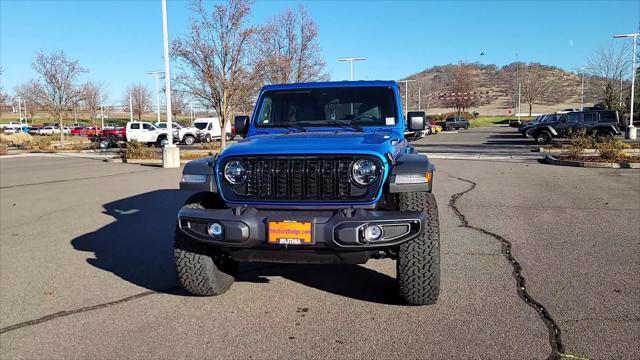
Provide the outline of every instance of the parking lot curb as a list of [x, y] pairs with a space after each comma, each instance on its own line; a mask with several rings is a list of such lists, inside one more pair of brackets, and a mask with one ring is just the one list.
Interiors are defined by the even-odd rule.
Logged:
[[636, 169], [640, 169], [640, 163], [621, 163], [599, 162], [576, 161], [574, 160], [561, 160], [556, 158], [552, 156], [547, 155], [544, 159], [547, 164], [562, 166], [582, 167], [589, 168], [617, 168]]
[[[110, 159], [106, 159], [104, 160], [105, 162], [116, 163], [137, 164], [142, 165], [162, 165], [163, 162], [162, 159], [128, 159], [116, 158], [112, 158]], [[192, 160], [185, 160], [184, 159], [180, 160], [180, 164], [185, 164], [191, 161]]]

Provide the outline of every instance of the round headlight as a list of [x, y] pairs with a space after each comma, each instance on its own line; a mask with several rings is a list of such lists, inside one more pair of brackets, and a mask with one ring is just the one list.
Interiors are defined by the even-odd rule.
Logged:
[[378, 178], [378, 166], [373, 161], [366, 159], [362, 159], [355, 162], [352, 167], [352, 176], [355, 182], [360, 185], [365, 186], [373, 184]]
[[227, 163], [224, 170], [224, 174], [225, 178], [229, 183], [233, 185], [237, 185], [242, 183], [246, 180], [247, 176], [247, 169], [245, 164], [241, 161], [231, 161]]

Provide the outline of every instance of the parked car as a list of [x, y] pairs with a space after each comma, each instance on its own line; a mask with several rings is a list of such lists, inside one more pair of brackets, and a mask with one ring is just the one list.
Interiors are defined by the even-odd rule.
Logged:
[[466, 131], [469, 127], [469, 121], [467, 120], [463, 117], [449, 117], [444, 121], [442, 125], [444, 129], [444, 130], [449, 131], [454, 129], [456, 130], [461, 129], [465, 129]]
[[[136, 141], [152, 145], [154, 144], [160, 147], [168, 146], [168, 130], [159, 128], [153, 124], [148, 122], [141, 122], [136, 121], [132, 122], [128, 122], [126, 126], [126, 141]], [[178, 131], [174, 131], [174, 141], [177, 140]], [[104, 133], [108, 132], [104, 129]]]
[[76, 126], [71, 129], [71, 134], [77, 136], [86, 135], [86, 127], [82, 126]]
[[[246, 139], [228, 147], [217, 156], [189, 162], [184, 168], [180, 187], [192, 195], [178, 212], [174, 246], [178, 282], [189, 292], [196, 295], [221, 295], [231, 286], [239, 262], [263, 261], [287, 263], [340, 263], [361, 264], [376, 258], [395, 259], [399, 294], [406, 303], [414, 305], [434, 304], [438, 299], [440, 283], [440, 255], [438, 214], [436, 200], [432, 192], [434, 167], [425, 154], [420, 154], [404, 140], [404, 133], [424, 130], [423, 119], [405, 121], [396, 81], [340, 81], [263, 86], [258, 98], [253, 118], [239, 116], [235, 118], [235, 130]], [[299, 271], [323, 271], [319, 268], [300, 268]]]
[[27, 133], [29, 133], [30, 129], [29, 125], [16, 123], [11, 123], [9, 124], [1, 124], [3, 125], [1, 129], [6, 134], [14, 134], [22, 132]]
[[[187, 145], [191, 145], [195, 143], [199, 138], [199, 129], [196, 127], [187, 127], [181, 124], [172, 121], [172, 127], [178, 134], [177, 142], [183, 143]], [[153, 124], [159, 128], [164, 129], [168, 128], [166, 122], [157, 122]]]
[[60, 132], [60, 128], [57, 126], [56, 126], [46, 125], [48, 126], [44, 126], [38, 129], [37, 130], [36, 134], [39, 135], [48, 135], [59, 134]]
[[552, 119], [548, 122], [542, 122], [535, 125], [531, 129], [527, 131], [528, 136], [533, 137], [538, 144], [548, 144], [554, 138], [561, 138], [566, 137], [572, 132], [578, 131], [580, 129], [585, 129], [588, 135], [594, 135], [599, 142], [620, 134], [620, 125], [618, 112], [614, 110], [593, 110], [591, 111], [577, 111], [560, 114]]
[[[220, 139], [221, 135], [221, 128], [219, 118], [214, 117], [212, 118], [198, 118], [194, 120], [194, 125], [199, 131], [199, 140], [205, 142], [210, 142], [216, 139]], [[235, 130], [229, 122], [226, 128], [226, 139], [231, 140], [235, 135]]]
[[557, 121], [561, 115], [561, 114], [556, 113], [554, 114], [543, 115], [538, 117], [534, 120], [528, 122], [524, 122], [519, 126], [518, 131], [525, 137], [529, 137], [530, 133], [535, 127], [537, 125], [541, 123], [552, 123]]

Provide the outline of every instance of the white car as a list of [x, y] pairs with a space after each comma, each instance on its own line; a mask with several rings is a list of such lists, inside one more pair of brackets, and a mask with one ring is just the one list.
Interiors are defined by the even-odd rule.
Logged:
[[[187, 127], [176, 122], [172, 122], [172, 128], [176, 131], [178, 132], [177, 142], [183, 143], [187, 145], [193, 145], [199, 138], [199, 129], [196, 127]], [[167, 129], [167, 122], [157, 122], [153, 124], [162, 129]]]
[[[167, 129], [162, 129], [149, 122], [128, 122], [126, 126], [126, 135], [127, 141], [136, 141], [148, 144], [155, 144], [162, 147], [168, 145], [168, 133]], [[176, 141], [178, 136], [178, 132], [175, 130], [173, 134]]]
[[36, 131], [36, 134], [41, 135], [48, 135], [59, 134], [60, 132], [60, 130], [58, 126], [44, 126]]
[[[209, 142], [215, 139], [220, 139], [221, 135], [221, 130], [219, 118], [215, 117], [213, 118], [198, 118], [194, 120], [194, 125], [199, 131], [200, 140], [205, 142]], [[233, 130], [230, 121], [226, 128], [226, 136], [227, 140], [231, 140], [233, 137]]]

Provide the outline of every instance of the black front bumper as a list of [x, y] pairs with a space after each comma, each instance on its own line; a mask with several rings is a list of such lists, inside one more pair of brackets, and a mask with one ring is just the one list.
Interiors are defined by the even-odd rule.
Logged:
[[[240, 207], [225, 209], [198, 209], [183, 207], [178, 214], [179, 228], [188, 236], [198, 241], [222, 247], [227, 252], [237, 261], [261, 261], [303, 263], [364, 263], [371, 257], [386, 249], [390, 249], [417, 236], [423, 231], [426, 220], [426, 212], [408, 211], [380, 211], [348, 208], [325, 210], [266, 210], [249, 207]], [[308, 221], [312, 223], [313, 244], [297, 245], [276, 245], [267, 243], [268, 231], [268, 223], [270, 221]], [[364, 239], [363, 228], [369, 225], [377, 225], [382, 227], [384, 235], [379, 241], [368, 241]], [[223, 226], [223, 234], [217, 238], [210, 235], [207, 230], [209, 225], [215, 221]]]

